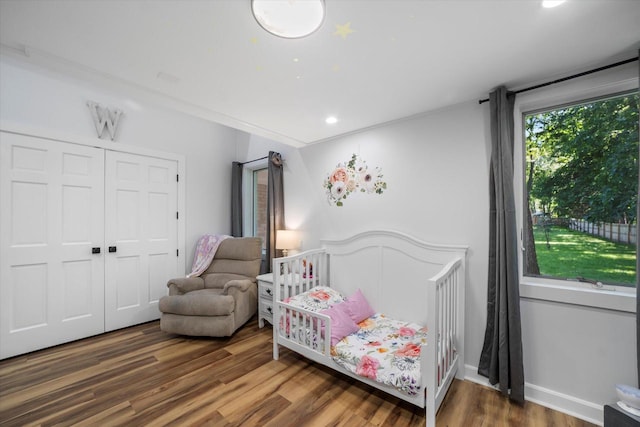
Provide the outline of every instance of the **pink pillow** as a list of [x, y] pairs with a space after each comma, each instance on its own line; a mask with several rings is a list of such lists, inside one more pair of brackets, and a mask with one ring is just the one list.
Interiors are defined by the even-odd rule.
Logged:
[[359, 288], [353, 295], [349, 296], [343, 304], [347, 306], [350, 317], [356, 324], [374, 315], [375, 311], [373, 309], [369, 304], [365, 297]]
[[327, 315], [331, 318], [331, 346], [335, 346], [341, 339], [348, 335], [358, 331], [359, 329], [358, 325], [351, 319], [347, 308], [344, 303], [339, 303], [328, 309], [320, 311], [320, 313]]

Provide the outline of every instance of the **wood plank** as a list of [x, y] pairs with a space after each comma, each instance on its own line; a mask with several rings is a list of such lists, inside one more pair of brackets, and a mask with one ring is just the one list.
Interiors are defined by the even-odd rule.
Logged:
[[268, 422], [273, 419], [279, 414], [284, 413], [291, 404], [291, 402], [275, 392], [274, 394], [265, 398], [253, 401], [243, 400], [241, 405], [235, 405], [235, 410], [228, 413], [229, 407], [223, 407], [219, 412], [224, 417], [225, 423], [232, 425], [243, 426], [264, 426]]
[[[258, 328], [254, 318], [229, 338], [195, 338], [163, 333], [157, 321], [0, 361], [0, 424], [4, 426], [40, 425], [119, 426], [312, 426], [316, 425], [353, 426], [425, 426], [424, 409], [416, 407], [284, 349], [278, 362], [272, 359], [272, 327]], [[514, 426], [533, 427], [555, 425], [586, 427], [592, 424], [529, 402], [522, 405], [514, 404], [492, 389], [468, 382], [455, 380], [437, 416], [439, 426]]]

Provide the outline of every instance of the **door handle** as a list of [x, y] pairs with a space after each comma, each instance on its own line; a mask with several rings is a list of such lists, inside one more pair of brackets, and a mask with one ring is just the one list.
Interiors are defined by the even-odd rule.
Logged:
[[101, 252], [101, 248], [99, 247], [92, 247], [92, 254], [100, 254]]
[[117, 247], [115, 246], [109, 246], [108, 251], [110, 253], [115, 253], [117, 249]]

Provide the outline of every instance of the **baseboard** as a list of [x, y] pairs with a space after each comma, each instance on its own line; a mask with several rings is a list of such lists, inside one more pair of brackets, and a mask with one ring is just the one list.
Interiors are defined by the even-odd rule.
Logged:
[[[603, 425], [604, 407], [598, 404], [529, 383], [525, 383], [525, 400], [529, 401], [583, 420], [601, 426]], [[491, 388], [498, 389], [489, 383], [488, 379], [482, 376], [477, 373], [478, 368], [470, 365], [465, 365], [465, 380], [471, 381]]]

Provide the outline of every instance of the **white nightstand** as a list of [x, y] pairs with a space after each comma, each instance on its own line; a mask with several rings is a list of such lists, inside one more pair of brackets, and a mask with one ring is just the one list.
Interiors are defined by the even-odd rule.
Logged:
[[258, 286], [258, 314], [259, 328], [264, 327], [264, 320], [266, 320], [273, 325], [273, 299], [274, 295], [273, 282], [273, 274], [271, 273], [261, 275], [257, 276]]
[[[258, 314], [259, 328], [264, 327], [264, 320], [266, 320], [273, 326], [273, 301], [275, 296], [275, 292], [273, 284], [273, 274], [271, 273], [261, 275], [257, 276], [258, 286]], [[296, 278], [299, 275], [295, 274]]]

